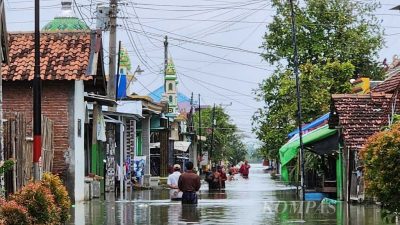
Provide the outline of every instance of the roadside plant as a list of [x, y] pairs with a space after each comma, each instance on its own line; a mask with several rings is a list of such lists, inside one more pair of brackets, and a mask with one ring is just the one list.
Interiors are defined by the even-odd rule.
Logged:
[[3, 174], [9, 170], [12, 169], [12, 168], [15, 163], [16, 162], [12, 159], [7, 159], [9, 160], [1, 161], [0, 164], [0, 174]]
[[64, 223], [68, 221], [70, 217], [70, 213], [69, 213], [71, 206], [71, 202], [68, 193], [59, 176], [55, 175], [51, 173], [44, 173], [42, 179], [42, 184], [50, 190], [54, 197], [55, 202], [60, 211], [60, 223]]
[[23, 206], [12, 200], [10, 201], [0, 200], [0, 224], [9, 225], [26, 225], [31, 224], [31, 223], [27, 208]]
[[26, 207], [28, 212], [32, 219], [32, 224], [59, 224], [60, 218], [60, 210], [57, 206], [54, 197], [49, 188], [48, 188], [39, 182], [31, 182], [25, 186], [18, 192], [13, 196], [12, 195], [12, 200], [25, 207]]
[[359, 154], [364, 166], [365, 184], [367, 195], [374, 198], [381, 203], [386, 212], [385, 215], [394, 213], [398, 215], [400, 212], [400, 194], [399, 190], [400, 184], [400, 169], [399, 165], [400, 153], [400, 123], [396, 123], [388, 130], [382, 131], [375, 134], [368, 139], [365, 147], [361, 150]]

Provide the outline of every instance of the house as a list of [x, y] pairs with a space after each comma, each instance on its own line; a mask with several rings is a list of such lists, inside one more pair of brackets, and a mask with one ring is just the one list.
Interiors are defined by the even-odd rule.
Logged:
[[344, 186], [344, 199], [347, 201], [361, 201], [364, 197], [363, 166], [359, 159], [358, 152], [363, 148], [368, 137], [380, 131], [385, 127], [391, 124], [394, 114], [400, 113], [398, 91], [400, 87], [400, 72], [398, 60], [394, 60], [394, 64], [387, 68], [386, 75], [387, 78], [382, 82], [375, 82], [371, 84], [370, 92], [365, 94], [336, 94], [332, 95], [331, 106], [331, 115], [329, 121], [330, 128], [337, 128], [340, 135], [341, 144], [343, 148], [343, 177], [345, 181]]
[[[101, 52], [101, 35], [95, 32], [87, 31], [70, 31], [68, 32], [42, 32], [41, 37], [41, 68], [42, 90], [42, 114], [54, 122], [54, 155], [52, 172], [60, 174], [66, 184], [73, 200], [83, 200], [84, 164], [85, 153], [84, 134], [85, 110], [84, 92], [90, 92], [105, 93], [105, 83]], [[28, 134], [32, 135], [32, 82], [34, 75], [34, 33], [11, 33], [10, 38], [9, 65], [4, 65], [2, 72], [4, 109], [5, 113], [19, 112], [24, 114], [27, 119]]]
[[[329, 129], [327, 122], [331, 113], [328, 113], [309, 123], [302, 127], [303, 143], [305, 154], [310, 159], [318, 160], [319, 163], [317, 167], [305, 167], [305, 178], [304, 182], [306, 190], [306, 200], [308, 196], [307, 193], [314, 192], [323, 193], [324, 195], [339, 199], [342, 199], [342, 182], [343, 180], [341, 175], [342, 167], [341, 148], [339, 144], [338, 146], [339, 140], [337, 129]], [[287, 183], [299, 181], [297, 180], [299, 165], [298, 160], [300, 144], [299, 140], [298, 129], [288, 134], [289, 141], [279, 149], [281, 168], [281, 180]]]

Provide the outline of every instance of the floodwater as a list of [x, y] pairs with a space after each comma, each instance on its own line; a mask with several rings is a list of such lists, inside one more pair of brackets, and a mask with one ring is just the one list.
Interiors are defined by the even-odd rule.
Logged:
[[370, 225], [385, 224], [381, 218], [379, 208], [373, 205], [352, 205], [341, 203], [334, 205], [321, 204], [320, 202], [303, 202], [297, 200], [295, 190], [270, 179], [269, 174], [264, 173], [260, 165], [252, 165], [249, 179], [243, 179], [237, 175], [237, 180], [227, 182], [225, 191], [209, 192], [206, 183], [201, 186], [198, 206], [183, 206], [178, 202], [169, 201], [169, 190], [155, 190], [137, 191], [131, 194], [129, 200], [114, 200], [112, 195], [107, 196], [110, 200], [95, 200], [85, 203], [77, 204], [73, 211], [72, 224], [105, 224], [109, 225], [118, 224], [144, 224], [148, 225], [161, 224], [239, 224], [247, 225], [254, 224], [299, 224], [322, 225], [326, 224], [345, 225]]

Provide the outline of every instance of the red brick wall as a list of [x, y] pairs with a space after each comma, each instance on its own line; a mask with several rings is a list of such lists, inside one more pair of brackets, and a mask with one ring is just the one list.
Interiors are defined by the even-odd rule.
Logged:
[[[64, 156], [64, 153], [69, 149], [69, 113], [72, 113], [73, 109], [69, 109], [69, 107], [73, 107], [72, 103], [74, 83], [73, 81], [46, 81], [42, 83], [42, 114], [54, 121], [54, 142], [55, 149], [53, 165], [53, 172], [65, 175], [67, 168]], [[11, 112], [19, 112], [24, 113], [28, 124], [28, 132], [30, 136], [32, 133], [32, 116], [33, 111], [32, 102], [32, 93], [31, 82], [23, 81], [16, 81], [12, 82], [4, 80], [3, 85], [4, 111], [5, 115]]]

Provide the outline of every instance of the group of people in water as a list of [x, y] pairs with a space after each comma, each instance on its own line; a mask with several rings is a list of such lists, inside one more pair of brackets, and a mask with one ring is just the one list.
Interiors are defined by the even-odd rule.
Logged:
[[[196, 192], [200, 190], [201, 182], [200, 176], [193, 170], [193, 163], [188, 161], [185, 165], [186, 169], [185, 173], [181, 173], [181, 167], [179, 164], [175, 164], [173, 168], [174, 171], [168, 176], [167, 184], [170, 189], [170, 196], [171, 200], [177, 200], [182, 201], [182, 204], [197, 204], [197, 196]], [[246, 161], [240, 166], [239, 170], [235, 165], [230, 165], [226, 168], [220, 165], [212, 168], [210, 172], [207, 168], [204, 172], [204, 180], [208, 183], [210, 191], [215, 190], [221, 190], [225, 189], [225, 181], [235, 180], [235, 175], [239, 173], [243, 178], [247, 179], [249, 174], [250, 167], [249, 163]]]

